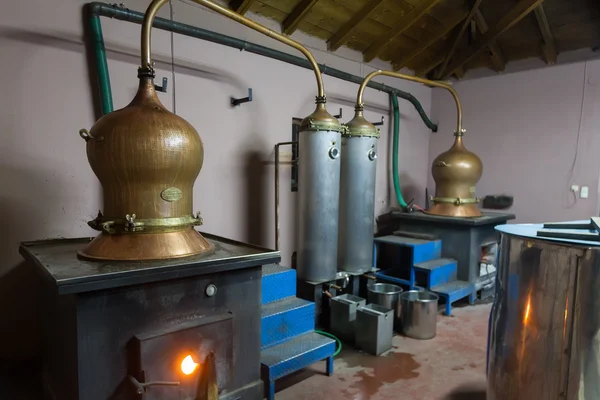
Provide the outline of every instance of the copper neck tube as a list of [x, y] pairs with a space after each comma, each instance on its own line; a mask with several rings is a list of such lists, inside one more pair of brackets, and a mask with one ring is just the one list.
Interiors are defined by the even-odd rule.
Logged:
[[393, 77], [423, 84], [427, 86], [441, 88], [449, 91], [455, 100], [457, 112], [457, 124], [455, 134], [455, 136], [462, 136], [464, 132], [462, 125], [462, 106], [457, 93], [451, 86], [445, 83], [426, 79], [390, 71], [378, 70], [367, 75], [361, 84], [357, 96], [356, 107], [363, 107], [363, 94], [368, 82], [377, 76], [381, 75]]
[[[317, 61], [307, 48], [296, 41], [263, 26], [237, 13], [211, 1], [207, 0], [192, 0], [193, 2], [206, 7], [218, 13], [276, 40], [294, 48], [299, 51], [307, 58], [313, 69], [317, 82], [318, 93], [317, 98], [325, 99], [325, 93], [321, 73]], [[153, 70], [153, 64], [151, 56], [151, 30], [155, 16], [160, 8], [170, 0], [153, 0], [146, 12], [142, 26], [141, 47], [141, 68], [146, 69]]]

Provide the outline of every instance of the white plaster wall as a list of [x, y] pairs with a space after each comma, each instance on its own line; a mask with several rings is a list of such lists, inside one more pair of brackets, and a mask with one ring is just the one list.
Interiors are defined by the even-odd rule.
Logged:
[[[95, 120], [93, 96], [83, 40], [82, 7], [86, 2], [79, 0], [30, 0], [7, 3], [0, 14], [0, 70], [4, 95], [0, 97], [0, 217], [3, 227], [0, 238], [0, 343], [11, 343], [0, 347], [0, 358], [28, 358], [36, 353], [38, 336], [36, 305], [39, 282], [34, 272], [22, 262], [17, 248], [21, 241], [49, 238], [92, 236], [97, 234], [85, 225], [102, 207], [100, 186], [87, 161], [84, 142], [78, 135], [78, 129], [91, 127]], [[305, 116], [312, 112], [316, 88], [313, 72], [255, 55], [181, 36], [174, 36], [175, 82], [171, 73], [171, 34], [154, 30], [153, 48], [157, 64], [157, 78], [169, 77], [169, 93], [158, 95], [166, 106], [173, 110], [173, 87], [175, 91], [176, 112], [191, 122], [200, 133], [205, 145], [205, 163], [195, 187], [195, 208], [203, 213], [206, 231], [235, 239], [273, 247], [273, 144], [291, 139], [291, 118]], [[139, 26], [102, 18], [115, 108], [123, 107], [130, 101], [137, 87], [136, 71], [139, 64]], [[401, 134], [401, 175], [408, 200], [414, 196], [421, 203], [427, 180], [429, 132], [412, 106], [400, 99], [402, 119]], [[287, 51], [293, 51], [211, 12], [177, 1], [173, 3], [175, 19]], [[392, 194], [389, 156], [391, 149], [390, 124], [386, 123], [380, 143], [376, 195], [376, 215], [397, 204]], [[360, 62], [360, 54], [343, 48], [334, 55], [324, 52], [325, 44], [300, 33], [295, 38], [311, 46], [318, 61], [354, 74], [364, 75], [373, 69]], [[295, 227], [294, 194], [289, 192], [290, 180], [289, 165], [282, 168], [282, 256], [287, 265], [294, 250]], [[357, 85], [325, 76], [330, 112], [335, 113], [342, 107], [345, 122], [352, 117]], [[383, 114], [391, 122], [387, 95], [367, 88], [367, 117], [377, 121]], [[432, 92], [424, 87], [386, 78], [385, 83], [414, 93], [429, 113]], [[229, 97], [244, 97], [249, 86], [254, 90], [254, 101], [235, 109], [229, 108]], [[149, 1], [126, 1], [127, 8], [143, 11]], [[169, 10], [166, 6], [158, 15], [169, 18]], [[273, 22], [249, 15], [275, 28]]]
[[[516, 222], [537, 222], [585, 219], [598, 214], [598, 183], [600, 167], [600, 136], [597, 128], [600, 124], [600, 61], [593, 60], [540, 69], [456, 82], [455, 87], [462, 101], [464, 110], [465, 144], [467, 148], [479, 155], [483, 163], [483, 175], [477, 187], [477, 194], [481, 196], [505, 193], [516, 197], [511, 211], [517, 215]], [[440, 90], [434, 90], [432, 112], [440, 122], [440, 134], [432, 135], [429, 156], [431, 160], [450, 147], [455, 119], [455, 109], [450, 95]], [[569, 190], [571, 183], [589, 187], [589, 199], [576, 198]], [[434, 189], [433, 179], [429, 177], [428, 187]]]

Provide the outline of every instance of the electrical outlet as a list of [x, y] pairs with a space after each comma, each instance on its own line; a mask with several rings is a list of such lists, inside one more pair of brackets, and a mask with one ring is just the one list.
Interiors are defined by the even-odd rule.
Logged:
[[571, 184], [570, 190], [575, 193], [579, 191], [579, 186], [574, 184], [572, 186]]
[[589, 198], [588, 197], [588, 189], [590, 189], [586, 186], [583, 186], [581, 187], [580, 198], [585, 199]]

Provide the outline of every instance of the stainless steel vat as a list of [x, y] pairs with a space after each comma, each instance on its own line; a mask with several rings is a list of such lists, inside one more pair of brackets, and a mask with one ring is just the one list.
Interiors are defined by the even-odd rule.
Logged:
[[488, 344], [488, 400], [528, 400], [532, 399], [555, 400], [600, 400], [600, 264], [598, 243], [565, 240], [561, 241], [536, 238], [536, 232], [541, 225], [505, 225], [496, 228], [501, 234], [495, 301], [491, 310]]
[[353, 273], [363, 273], [371, 269], [373, 261], [374, 213], [374, 205], [375, 197], [377, 145], [378, 137], [362, 136], [343, 136], [342, 141], [341, 180], [340, 186], [339, 249], [339, 257], [338, 270]]
[[434, 292], [411, 290], [400, 294], [400, 305], [401, 311], [400, 316], [402, 331], [403, 334], [410, 337], [423, 340], [432, 338], [436, 336], [438, 297]]
[[332, 131], [304, 131], [299, 133], [299, 211], [298, 228], [299, 226], [297, 265], [298, 279], [313, 282], [335, 281], [337, 269], [340, 170], [340, 156], [341, 132]]
[[394, 311], [394, 326], [399, 328], [400, 310], [400, 304], [399, 300], [400, 294], [404, 291], [401, 287], [396, 285], [383, 283], [375, 283], [367, 285], [368, 293], [367, 299], [369, 303], [379, 305]]
[[336, 336], [341, 340], [348, 343], [354, 343], [355, 338], [357, 309], [362, 306], [366, 306], [366, 300], [360, 297], [349, 294], [345, 294], [331, 298], [330, 311], [330, 330], [332, 334]]
[[393, 337], [393, 310], [376, 304], [369, 304], [369, 305], [358, 307], [356, 315], [356, 339], [355, 343], [358, 348], [377, 356], [391, 349]]

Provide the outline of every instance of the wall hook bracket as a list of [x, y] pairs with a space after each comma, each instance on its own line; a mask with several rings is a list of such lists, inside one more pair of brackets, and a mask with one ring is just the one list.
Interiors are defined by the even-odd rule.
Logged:
[[155, 90], [160, 92], [167, 93], [168, 79], [167, 77], [163, 77], [162, 80], [162, 86], [161, 86], [154, 84], [154, 86]]
[[337, 115], [332, 116], [337, 119], [341, 119], [343, 115], [343, 113], [342, 108], [339, 108], [339, 114]]
[[231, 106], [234, 107], [241, 104], [245, 103], [250, 102], [253, 100], [252, 92], [252, 88], [249, 88], [248, 91], [248, 97], [242, 98], [231, 98]]
[[383, 116], [381, 116], [381, 121], [379, 122], [373, 122], [372, 125], [376, 126], [380, 126], [384, 125], [384, 121], [385, 117]]

